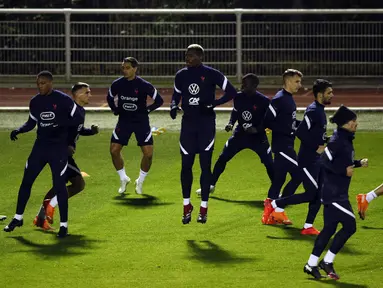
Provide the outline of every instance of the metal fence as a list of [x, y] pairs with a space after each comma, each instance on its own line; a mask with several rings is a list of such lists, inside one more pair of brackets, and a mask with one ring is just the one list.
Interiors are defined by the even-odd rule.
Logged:
[[[227, 75], [240, 78], [243, 74], [251, 71], [263, 76], [278, 76], [287, 68], [293, 67], [302, 71], [307, 76], [348, 77], [383, 77], [383, 21], [342, 21], [340, 16], [338, 21], [249, 21], [243, 19], [243, 15], [271, 14], [275, 15], [312, 14], [332, 14], [341, 16], [343, 14], [383, 14], [383, 9], [365, 10], [350, 9], [346, 10], [244, 10], [240, 9], [224, 10], [152, 10], [120, 9], [116, 10], [56, 9], [0, 9], [0, 13], [20, 13], [41, 14], [48, 13], [56, 15], [55, 21], [0, 21], [0, 74], [20, 76], [34, 74], [44, 69], [50, 70], [56, 75], [63, 75], [68, 80], [73, 76], [100, 77], [120, 75], [120, 61], [127, 56], [135, 56], [141, 63], [140, 74], [146, 77], [171, 78], [183, 66], [185, 49], [190, 44], [199, 42], [206, 50], [205, 63], [219, 69]], [[124, 14], [133, 13], [140, 15], [150, 14], [155, 15], [183, 15], [203, 13], [210, 14], [230, 14], [235, 16], [230, 21], [207, 21], [203, 22], [187, 21], [166, 21], [150, 22], [136, 17], [135, 22], [105, 22], [71, 21], [71, 14]]]

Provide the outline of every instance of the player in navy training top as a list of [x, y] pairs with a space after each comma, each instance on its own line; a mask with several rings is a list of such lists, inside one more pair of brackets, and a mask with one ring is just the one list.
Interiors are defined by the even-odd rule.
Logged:
[[37, 138], [25, 166], [23, 179], [20, 188], [18, 198], [16, 213], [10, 224], [5, 227], [4, 231], [9, 232], [13, 231], [15, 227], [19, 227], [23, 225], [23, 214], [31, 193], [31, 189], [35, 180], [47, 163], [49, 164], [52, 172], [53, 184], [54, 189], [57, 193], [58, 203], [60, 210], [60, 229], [58, 233], [58, 237], [64, 237], [68, 235], [67, 221], [68, 219], [68, 196], [65, 182], [66, 178], [65, 174], [68, 164], [68, 151], [67, 146], [68, 128], [71, 124], [78, 111], [77, 106], [69, 96], [58, 90], [53, 90], [52, 85], [53, 78], [51, 73], [47, 71], [41, 71], [37, 77], [37, 86], [39, 90], [39, 94], [32, 98], [29, 105], [29, 118], [27, 122], [17, 130], [12, 130], [10, 137], [12, 141], [17, 140], [17, 134], [29, 132], [37, 125]]
[[[84, 128], [85, 116], [85, 110], [83, 107], [89, 103], [89, 99], [91, 96], [91, 90], [89, 84], [82, 82], [77, 82], [71, 89], [72, 96], [77, 106], [78, 112], [76, 114], [68, 131], [68, 167], [65, 173], [66, 181], [72, 183], [67, 187], [68, 193], [68, 199], [82, 191], [85, 187], [85, 182], [80, 170], [73, 157], [76, 150], [76, 144], [80, 136], [90, 136], [98, 133], [98, 126], [92, 124], [90, 128]], [[55, 208], [57, 205], [57, 197], [53, 187], [51, 188], [45, 196], [41, 207], [33, 222], [35, 226], [43, 228], [45, 230], [49, 230], [52, 228], [48, 223], [53, 224], [53, 219]]]
[[[337, 128], [332, 135], [326, 148], [321, 156], [322, 165], [321, 172], [321, 195], [323, 204], [324, 226], [322, 230], [315, 240], [314, 247], [307, 263], [304, 267], [304, 272], [318, 278], [322, 278], [318, 268], [318, 261], [320, 256], [328, 244], [331, 237], [335, 234], [334, 238], [330, 247], [324, 258], [319, 263], [319, 268], [325, 271], [328, 277], [338, 280], [339, 276], [335, 271], [333, 265], [334, 258], [348, 240], [356, 231], [356, 221], [348, 195], [350, 183], [355, 167], [368, 167], [368, 159], [354, 160], [355, 153], [353, 145], [353, 141], [357, 126], [357, 115], [346, 107], [342, 105], [330, 120], [331, 123], [337, 124]], [[336, 233], [338, 223], [342, 224], [342, 228]]]
[[320, 156], [323, 152], [328, 139], [326, 132], [327, 126], [326, 114], [324, 109], [326, 105], [331, 104], [331, 100], [333, 96], [333, 92], [332, 85], [328, 80], [318, 79], [314, 82], [313, 91], [315, 101], [307, 107], [303, 120], [300, 124], [295, 134], [301, 141], [298, 157], [298, 166], [302, 169], [304, 193], [300, 194], [296, 194], [271, 201], [269, 198], [265, 203], [269, 208], [267, 212], [271, 214], [265, 218], [272, 216], [271, 222], [272, 224], [274, 219], [277, 223], [283, 221], [282, 213], [273, 211], [278, 207], [283, 209], [288, 205], [292, 205], [309, 202], [309, 209], [304, 226], [300, 233], [304, 235], [318, 235], [319, 231], [313, 227], [313, 223], [321, 205], [319, 188]]
[[[267, 197], [273, 200], [278, 198], [282, 187], [286, 179], [287, 173], [290, 173], [291, 179], [288, 184], [284, 187], [282, 195], [284, 197], [292, 195], [298, 187], [302, 181], [301, 170], [298, 166], [296, 153], [294, 149], [295, 131], [300, 122], [296, 120], [296, 105], [293, 96], [301, 87], [301, 80], [303, 75], [300, 71], [293, 69], [288, 69], [283, 74], [283, 89], [279, 91], [273, 98], [266, 113], [265, 120], [266, 127], [272, 129], [272, 151], [274, 154], [274, 177]], [[267, 217], [267, 200], [266, 198], [264, 212], [262, 216], [262, 224], [271, 224]], [[282, 212], [284, 219], [283, 224], [288, 225], [293, 224], [288, 218], [283, 209], [277, 207], [276, 212]]]
[[[246, 75], [242, 78], [242, 85], [241, 90], [234, 99], [233, 108], [229, 122], [224, 129], [228, 132], [232, 130], [234, 125], [238, 120], [238, 124], [232, 136], [227, 141], [214, 167], [212, 181], [210, 188], [210, 193], [213, 193], [216, 184], [220, 176], [225, 169], [227, 163], [238, 153], [244, 149], [250, 149], [257, 153], [266, 169], [271, 181], [273, 177], [273, 161], [271, 152], [271, 148], [268, 141], [263, 123], [264, 117], [270, 103], [270, 101], [268, 97], [257, 91], [259, 80], [256, 75], [251, 73]], [[196, 191], [198, 196], [201, 194], [201, 188]]]
[[[184, 211], [182, 220], [183, 224], [188, 224], [191, 220], [191, 215], [193, 207], [190, 201], [191, 190], [193, 179], [192, 168], [194, 163], [195, 155], [199, 153], [201, 172], [200, 183], [202, 191], [200, 211], [197, 222], [202, 223], [206, 223], [207, 219], [207, 204], [209, 196], [209, 190], [211, 182], [211, 162], [214, 146], [216, 125], [214, 107], [230, 101], [236, 94], [236, 90], [224, 75], [217, 70], [203, 64], [202, 61], [204, 54], [203, 48], [197, 44], [192, 44], [187, 49], [185, 57], [187, 67], [178, 71], [175, 77], [174, 93], [173, 94], [170, 113], [171, 118], [175, 119], [179, 109], [178, 105], [182, 99], [181, 105], [183, 112], [182, 122], [180, 136], [180, 150], [182, 158], [181, 180], [183, 197]], [[226, 93], [220, 98], [215, 100], [215, 94], [216, 86], [218, 86]]]
[[[153, 141], [148, 114], [159, 107], [163, 104], [163, 100], [157, 90], [148, 82], [136, 75], [139, 64], [135, 58], [129, 56], [123, 60], [122, 67], [122, 71], [124, 76], [117, 79], [112, 83], [107, 96], [107, 101], [114, 114], [119, 116], [117, 124], [112, 134], [110, 149], [113, 164], [119, 175], [121, 183], [118, 191], [122, 196], [126, 189], [126, 185], [130, 182], [130, 178], [126, 174], [123, 159], [121, 153], [122, 148], [127, 145], [133, 132], [139, 145], [143, 154], [140, 169], [139, 176], [135, 181], [135, 190], [137, 194], [142, 194], [142, 185], [150, 169], [152, 163], [153, 149]], [[155, 102], [147, 107], [147, 98], [148, 94]]]

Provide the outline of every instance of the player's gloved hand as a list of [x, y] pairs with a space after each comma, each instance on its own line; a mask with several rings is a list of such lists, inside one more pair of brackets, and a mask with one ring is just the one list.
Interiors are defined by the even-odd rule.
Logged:
[[94, 135], [99, 133], [99, 129], [97, 125], [91, 125], [91, 130], [93, 134]]
[[10, 134], [10, 139], [13, 141], [18, 140], [17, 136], [20, 132], [17, 130], [13, 130]]
[[113, 110], [113, 114], [116, 116], [120, 115], [119, 114], [119, 112], [115, 110], [114, 112]]
[[230, 123], [228, 123], [225, 127], [225, 131], [228, 132], [232, 131], [233, 127], [234, 126]]
[[176, 119], [177, 115], [177, 113], [180, 109], [181, 110], [178, 106], [173, 103], [172, 103], [170, 107], [170, 116], [173, 120]]
[[73, 156], [73, 155], [75, 152], [75, 148], [72, 146], [68, 146], [68, 154], [69, 156]]
[[257, 127], [251, 126], [249, 127], [248, 127], [244, 129], [246, 133], [250, 134], [254, 134], [258, 133], [258, 130], [255, 128]]
[[368, 167], [368, 159], [366, 158], [363, 159], [359, 162], [361, 163], [361, 167]]

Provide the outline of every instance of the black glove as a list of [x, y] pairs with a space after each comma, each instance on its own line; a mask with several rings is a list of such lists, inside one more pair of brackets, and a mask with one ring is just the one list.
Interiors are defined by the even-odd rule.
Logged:
[[228, 123], [225, 127], [225, 131], [228, 132], [232, 131], [233, 127], [234, 126], [230, 123]]
[[119, 114], [119, 112], [115, 110], [114, 112], [113, 110], [113, 114], [116, 116], [120, 115]]
[[13, 130], [10, 134], [10, 139], [13, 141], [18, 140], [17, 136], [20, 132], [17, 130]]
[[91, 125], [91, 130], [93, 134], [94, 135], [99, 133], [99, 129], [97, 125]]
[[180, 109], [181, 110], [177, 105], [171, 105], [170, 108], [170, 116], [173, 120], [176, 119], [177, 115], [177, 113]]

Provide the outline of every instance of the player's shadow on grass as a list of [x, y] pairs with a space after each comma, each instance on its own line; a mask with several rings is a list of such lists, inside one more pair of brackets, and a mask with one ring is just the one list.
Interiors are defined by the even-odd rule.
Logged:
[[360, 227], [363, 229], [370, 230], [383, 230], [383, 227], [377, 227], [365, 226]]
[[251, 207], [263, 209], [264, 207], [264, 201], [262, 200], [235, 200], [227, 199], [219, 197], [214, 196], [210, 196], [211, 199], [213, 199], [224, 202], [237, 204], [244, 205]]
[[189, 249], [189, 258], [200, 261], [208, 263], [221, 264], [227, 264], [240, 263], [254, 261], [254, 259], [250, 258], [237, 257], [228, 251], [223, 249], [218, 245], [210, 241], [206, 240], [203, 241], [187, 240], [187, 244]]
[[357, 284], [341, 282], [330, 279], [321, 280], [319, 281], [312, 279], [318, 283], [323, 284], [331, 285], [335, 287], [346, 288], [368, 288], [368, 286], [367, 285]]
[[[269, 226], [283, 230], [288, 236], [271, 236], [267, 235], [266, 237], [269, 239], [276, 240], [290, 240], [305, 241], [310, 242], [314, 245], [315, 240], [317, 236], [315, 235], [302, 235], [300, 234], [301, 230], [301, 228], [292, 227], [281, 225], [269, 225]], [[346, 244], [347, 245], [342, 248], [341, 253], [356, 255], [362, 255], [366, 253], [361, 253], [360, 251], [350, 248], [351, 245], [346, 243]], [[333, 237], [326, 248], [326, 251], [330, 246], [332, 242]]]
[[116, 196], [115, 195], [114, 200], [119, 200], [114, 204], [119, 205], [128, 206], [133, 207], [138, 209], [142, 209], [149, 208], [155, 206], [160, 206], [171, 205], [175, 203], [162, 202], [156, 197], [151, 195], [143, 194], [139, 196], [136, 196], [140, 198], [132, 198], [126, 197], [129, 195], [125, 195], [124, 197], [120, 196]]
[[17, 240], [21, 244], [28, 248], [27, 250], [19, 250], [13, 251], [17, 253], [24, 252], [29, 253], [31, 252], [41, 256], [49, 257], [64, 256], [75, 256], [80, 255], [87, 254], [90, 250], [95, 248], [95, 243], [102, 242], [98, 240], [87, 239], [84, 235], [71, 235], [65, 238], [57, 238], [56, 233], [52, 231], [48, 232], [38, 230], [45, 234], [52, 234], [53, 237], [55, 237], [55, 243], [43, 244], [31, 241], [27, 239], [22, 236], [12, 236], [8, 237]]

